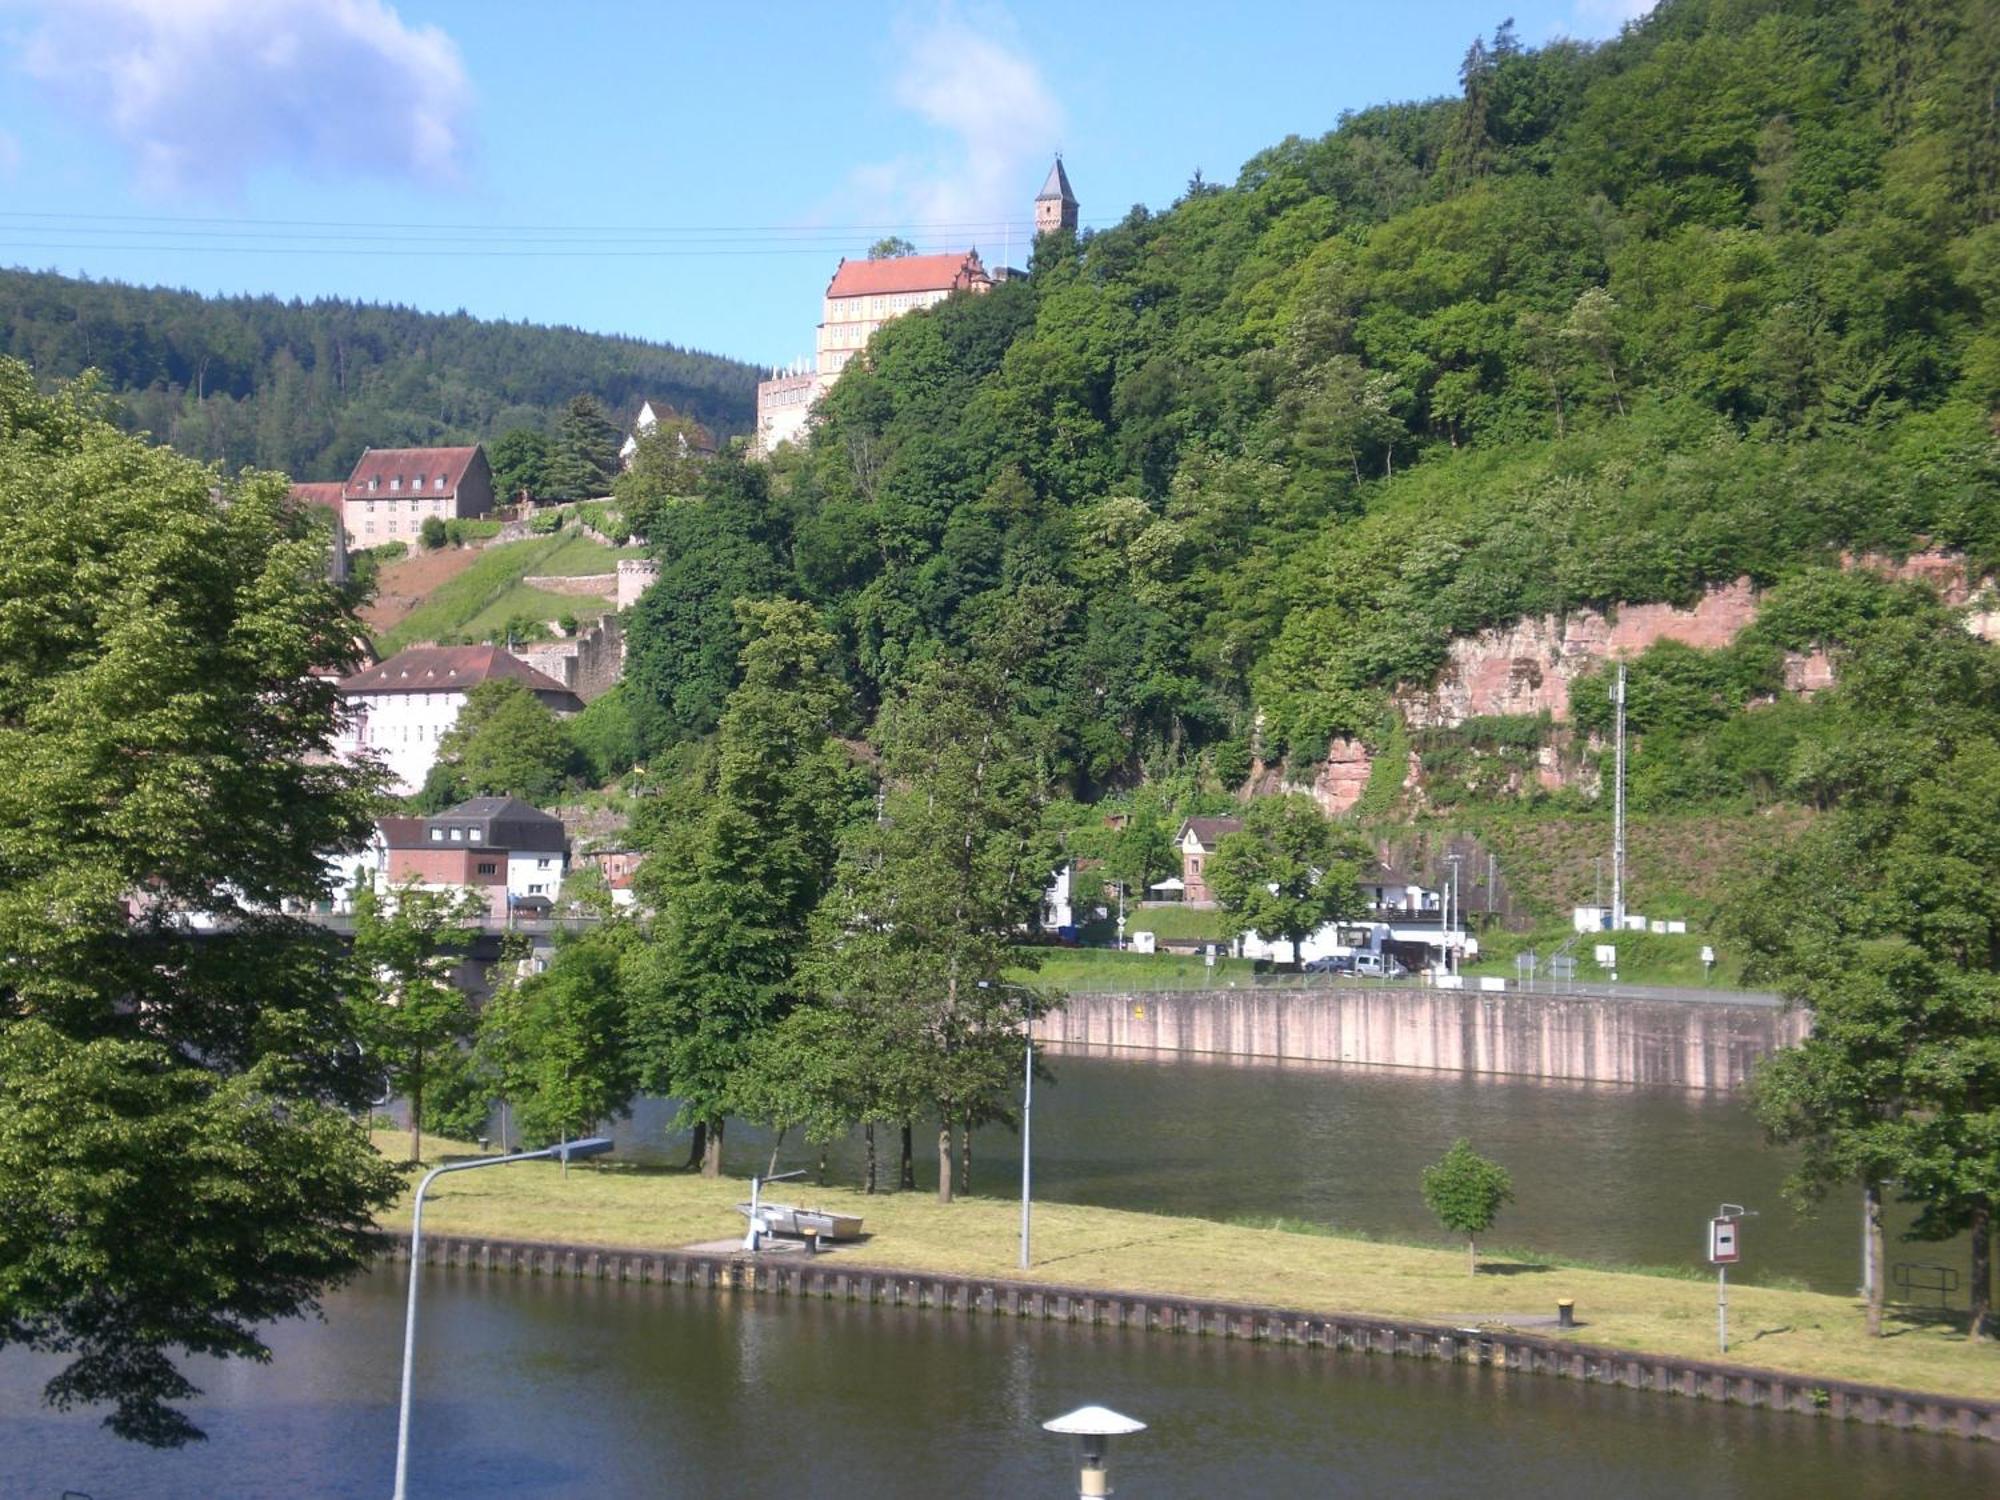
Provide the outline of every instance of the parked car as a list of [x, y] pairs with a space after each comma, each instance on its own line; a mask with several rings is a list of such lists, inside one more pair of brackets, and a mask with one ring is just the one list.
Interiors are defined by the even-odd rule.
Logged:
[[1309, 961], [1303, 966], [1305, 972], [1328, 974], [1350, 974], [1354, 972], [1354, 955], [1329, 955]]
[[1362, 953], [1354, 955], [1352, 973], [1364, 977], [1399, 978], [1409, 973], [1406, 966], [1392, 956], [1378, 953]]

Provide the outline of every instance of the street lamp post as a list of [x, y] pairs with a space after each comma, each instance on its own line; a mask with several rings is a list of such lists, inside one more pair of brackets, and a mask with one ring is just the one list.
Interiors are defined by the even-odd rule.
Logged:
[[1079, 1461], [1079, 1500], [1097, 1500], [1113, 1494], [1106, 1459], [1111, 1438], [1145, 1431], [1145, 1423], [1100, 1406], [1087, 1406], [1043, 1423], [1044, 1430], [1075, 1437]]
[[[1024, 1028], [1024, 1082], [1022, 1124], [1021, 1179], [1021, 1212], [1019, 1268], [1026, 1271], [1030, 1265], [1031, 1225], [1031, 1123], [1034, 1046], [1031, 1014]], [[999, 988], [1018, 992], [1033, 999], [1035, 993], [1026, 986], [1003, 984]], [[983, 989], [995, 988], [991, 980], [978, 980], [976, 985]]]
[[604, 1137], [593, 1137], [527, 1152], [448, 1163], [432, 1169], [421, 1181], [413, 1200], [409, 1286], [407, 1300], [393, 1500], [408, 1500], [406, 1487], [409, 1431], [412, 1403], [413, 1365], [421, 1265], [422, 1214], [425, 1195], [432, 1182], [442, 1174], [535, 1159], [560, 1158], [565, 1165], [570, 1160], [597, 1156], [613, 1150], [613, 1141]]

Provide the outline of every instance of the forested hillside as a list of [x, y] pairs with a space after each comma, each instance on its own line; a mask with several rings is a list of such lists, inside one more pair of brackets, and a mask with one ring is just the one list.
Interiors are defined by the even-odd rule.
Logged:
[[586, 391], [622, 418], [645, 396], [667, 400], [721, 435], [750, 429], [757, 369], [737, 361], [640, 340], [332, 299], [288, 302], [269, 297], [204, 298], [189, 292], [80, 280], [44, 273], [0, 269], [0, 351], [28, 362], [44, 382], [96, 369], [128, 410], [131, 422], [194, 457], [283, 470], [302, 480], [343, 478], [363, 448], [488, 441], [517, 426], [553, 433], [565, 402]]
[[[1688, 744], [1772, 686], [1776, 656], [1914, 604], [1884, 584], [1827, 590], [1813, 581], [1849, 549], [1958, 548], [1980, 568], [2000, 557], [2000, 97], [2000, 9], [1979, 0], [1668, 0], [1614, 42], [1525, 48], [1504, 28], [1466, 53], [1460, 97], [1363, 110], [1320, 139], [1289, 139], [1249, 161], [1231, 187], [1198, 180], [1166, 211], [1137, 208], [1113, 230], [1039, 242], [1032, 276], [888, 325], [830, 393], [812, 444], [763, 471], [717, 470], [704, 505], [668, 507], [633, 485], [667, 572], [643, 608], [632, 648], [637, 695], [678, 734], [712, 726], [729, 681], [729, 599], [740, 593], [786, 593], [813, 603], [833, 628], [864, 707], [881, 702], [929, 657], [1002, 660], [1051, 768], [1082, 796], [1198, 755], [1212, 785], [1238, 785], [1255, 752], [1309, 767], [1335, 735], [1392, 741], [1391, 690], [1431, 677], [1451, 636], [1530, 614], [1633, 601], [1681, 601], [1745, 573], [1762, 587], [1801, 577], [1750, 659], [1684, 673]], [[1772, 746], [1757, 744], [1755, 775], [1724, 764], [1702, 796], [1771, 787]]]

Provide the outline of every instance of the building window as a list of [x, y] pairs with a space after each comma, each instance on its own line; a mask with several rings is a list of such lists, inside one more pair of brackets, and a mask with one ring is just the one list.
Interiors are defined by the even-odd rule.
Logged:
[[537, 868], [544, 870], [550, 869], [552, 861], [546, 857], [538, 860]]
[[451, 841], [458, 842], [463, 840], [464, 833], [462, 829], [454, 826], [450, 831], [450, 835]]
[[400, 476], [391, 477], [390, 484], [390, 488], [393, 492], [401, 489], [401, 480]]
[[444, 839], [444, 832], [441, 828], [433, 827], [430, 831], [430, 837], [433, 842], [442, 842]]
[[486, 875], [490, 876], [496, 873], [496, 862], [480, 862], [477, 866], [477, 873], [481, 875]]
[[540, 895], [545, 894], [545, 887], [540, 884], [531, 884], [528, 888], [528, 895]]
[[440, 475], [435, 478], [434, 485], [435, 490], [442, 493], [446, 487], [445, 477]]
[[377, 491], [379, 484], [379, 479], [371, 476], [367, 483], [367, 487], [370, 492]]
[[482, 841], [482, 830], [475, 828], [468, 830], [469, 841], [476, 843]]

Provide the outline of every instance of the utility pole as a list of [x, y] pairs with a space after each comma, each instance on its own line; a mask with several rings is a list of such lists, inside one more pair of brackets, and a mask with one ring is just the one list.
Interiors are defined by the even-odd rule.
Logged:
[[1456, 973], [1461, 944], [1454, 940], [1462, 922], [1462, 905], [1459, 888], [1459, 872], [1462, 855], [1456, 852], [1446, 853], [1445, 859], [1450, 868], [1450, 881], [1446, 896], [1446, 967], [1448, 973]]
[[1624, 880], [1626, 849], [1626, 725], [1627, 671], [1625, 663], [1620, 662], [1612, 697], [1615, 708], [1615, 772], [1612, 892], [1612, 925], [1614, 932], [1622, 933], [1625, 927], [1625, 897]]

